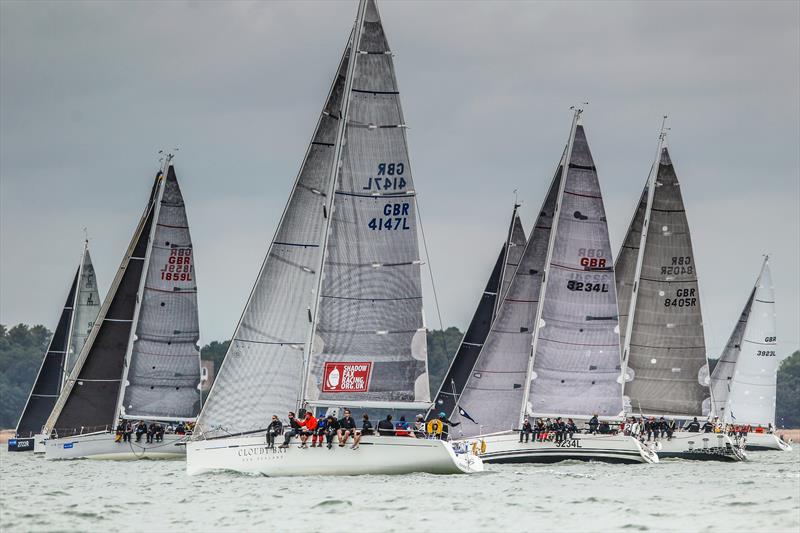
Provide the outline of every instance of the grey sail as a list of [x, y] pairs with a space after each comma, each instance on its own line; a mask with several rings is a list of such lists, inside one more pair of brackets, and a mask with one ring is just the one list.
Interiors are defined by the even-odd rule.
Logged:
[[725, 420], [726, 408], [733, 384], [733, 379], [735, 374], [736, 364], [740, 354], [745, 331], [750, 314], [756, 290], [754, 287], [736, 325], [711, 375], [712, 405], [713, 415]]
[[[639, 220], [640, 203], [618, 260], [617, 283], [623, 296], [620, 309], [633, 316], [631, 324], [624, 323], [631, 331], [630, 340], [625, 337], [626, 330], [622, 331], [623, 346], [628, 346], [625, 395], [633, 411], [648, 414], [666, 414], [680, 416], [696, 416], [708, 411], [710, 398], [708, 369], [696, 269], [690, 233], [678, 180], [668, 150], [664, 147], [659, 155], [644, 251], [639, 249], [643, 218]], [[637, 281], [633, 266], [640, 252], [642, 256], [641, 272]], [[638, 293], [632, 314], [628, 311], [635, 286]]]
[[85, 432], [102, 430], [115, 423], [118, 399], [127, 350], [134, 317], [138, 290], [144, 266], [151, 226], [153, 221], [155, 203], [163, 176], [159, 171], [153, 185], [148, 203], [141, 217], [109, 290], [97, 316], [96, 320], [59, 397], [45, 425], [45, 434], [53, 432], [62, 437]]
[[508, 240], [504, 242], [473, 316], [437, 393], [432, 410], [436, 412], [445, 412], [448, 417], [454, 416], [455, 408], [462, 392], [471, 375], [494, 320], [496, 307], [498, 308], [510, 285], [522, 255], [526, 242], [523, 228], [515, 204], [514, 212], [509, 230]]
[[155, 225], [148, 263], [141, 295], [141, 301], [129, 363], [120, 416], [131, 419], [192, 419], [197, 416], [200, 406], [200, 379], [199, 328], [194, 254], [184, 202], [173, 165], [169, 165]]
[[363, 24], [355, 29], [354, 42], [358, 46], [346, 110], [346, 123], [342, 138], [341, 164], [337, 179], [319, 299], [319, 308], [305, 399], [322, 404], [344, 402], [355, 405], [359, 402], [430, 402], [427, 368], [426, 332], [423, 319], [420, 253], [417, 234], [416, 194], [409, 161], [405, 127], [391, 53], [375, 3], [368, 0], [363, 9]]
[[531, 348], [532, 334], [547, 249], [560, 182], [561, 172], [560, 167], [553, 179], [530, 236], [523, 250], [517, 267], [472, 371], [458, 402], [458, 406], [464, 409], [475, 422], [460, 416], [458, 411], [454, 412], [452, 420], [461, 422], [460, 431], [466, 436], [510, 430], [517, 427], [520, 409], [522, 404]]
[[67, 358], [66, 369], [67, 374], [71, 371], [94, 324], [101, 306], [101, 303], [95, 272], [87, 245], [84, 249], [75, 302], [75, 310], [72, 325], [72, 334]]
[[593, 413], [608, 417], [619, 416], [622, 411], [621, 386], [618, 381], [620, 375], [618, 311], [612, 257], [605, 211], [597, 174], [583, 127], [576, 125], [572, 149], [566, 152], [567, 169], [562, 188], [557, 222], [548, 264], [538, 331], [533, 348], [534, 355], [528, 405], [522, 406], [526, 413], [586, 416]]
[[326, 199], [334, 153], [337, 126], [341, 115], [342, 94], [350, 53], [349, 41], [279, 224], [216, 379], [197, 421], [198, 429], [207, 436], [244, 432], [265, 427], [270, 414], [282, 416], [289, 410], [295, 409], [300, 394], [304, 352], [311, 320], [317, 270], [321, 260], [321, 249], [327, 212]]

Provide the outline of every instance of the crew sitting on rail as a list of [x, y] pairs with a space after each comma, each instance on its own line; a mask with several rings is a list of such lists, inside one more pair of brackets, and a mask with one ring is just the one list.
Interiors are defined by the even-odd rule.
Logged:
[[322, 447], [324, 439], [327, 434], [327, 418], [317, 418], [317, 426], [312, 435], [312, 442], [311, 447]]
[[546, 427], [544, 423], [541, 419], [536, 419], [535, 423], [534, 438], [535, 441], [544, 441], [546, 434]]
[[340, 428], [340, 424], [338, 419], [332, 414], [328, 414], [326, 418], [326, 440], [327, 448], [331, 450], [334, 436], [338, 436], [338, 432]]
[[574, 434], [579, 432], [579, 431], [575, 423], [572, 418], [568, 418], [567, 422], [565, 426], [565, 429], [570, 439], [572, 439]]
[[527, 443], [531, 434], [533, 433], [533, 429], [528, 417], [525, 417], [520, 431], [519, 442], [522, 443], [523, 441], [523, 435], [524, 437], [524, 442]]
[[360, 441], [363, 435], [371, 435], [374, 433], [371, 421], [370, 423], [368, 414], [364, 413], [363, 416], [362, 427], [360, 431], [358, 429], [355, 433], [353, 446], [352, 444], [351, 449], [358, 449]]
[[670, 441], [676, 429], [676, 422], [674, 419], [670, 419], [666, 424], [666, 430], [667, 440]]
[[377, 428], [379, 436], [394, 436], [394, 425], [392, 422], [392, 417], [389, 413], [384, 420], [379, 421]]
[[307, 442], [309, 438], [313, 435], [317, 428], [318, 421], [313, 415], [311, 411], [306, 411], [304, 420], [299, 424], [303, 427], [300, 434], [301, 444], [300, 448], [307, 448]]
[[694, 417], [692, 421], [686, 427], [686, 431], [694, 433], [696, 433], [700, 432], [700, 424], [697, 418], [698, 417]]
[[272, 415], [271, 421], [267, 428], [266, 434], [266, 438], [267, 444], [269, 448], [274, 448], [275, 442], [275, 437], [283, 433], [283, 424], [279, 419], [277, 415]]
[[426, 438], [426, 428], [425, 417], [421, 414], [417, 414], [416, 417], [413, 428], [413, 433], [416, 438]]
[[290, 426], [289, 430], [284, 433], [284, 440], [283, 444], [278, 447], [280, 448], [288, 448], [291, 438], [300, 434], [302, 430], [302, 427], [296, 418], [294, 412], [290, 411], [288, 414], [289, 426]]
[[589, 433], [592, 434], [597, 433], [599, 423], [598, 420], [598, 416], [595, 412], [590, 420], [588, 424], [589, 426]]
[[339, 447], [344, 447], [349, 437], [354, 434], [356, 428], [356, 424], [349, 409], [345, 409], [343, 418], [339, 420], [340, 427], [337, 432]]
[[410, 425], [406, 421], [404, 415], [401, 415], [400, 420], [395, 423], [395, 436], [412, 436], [409, 431]]

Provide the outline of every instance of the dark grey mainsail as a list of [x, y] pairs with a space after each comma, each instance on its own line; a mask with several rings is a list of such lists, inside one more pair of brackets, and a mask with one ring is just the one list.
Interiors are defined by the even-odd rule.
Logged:
[[679, 183], [662, 135], [658, 156], [617, 260], [616, 280], [620, 291], [620, 313], [627, 315], [624, 320], [622, 361], [626, 368], [625, 397], [634, 412], [657, 415], [696, 416], [708, 411], [710, 394], [708, 370], [696, 269], [690, 234]]
[[551, 233], [537, 318], [533, 335], [530, 387], [519, 418], [529, 414], [539, 415], [586, 416], [595, 413], [607, 417], [619, 416], [622, 412], [619, 351], [619, 330], [613, 264], [605, 211], [597, 174], [583, 127], [577, 123], [581, 111], [576, 111], [572, 133], [565, 155], [565, 174], [556, 204], [556, 216]]
[[115, 423], [118, 398], [123, 370], [136, 307], [137, 295], [146, 255], [156, 201], [163, 175], [158, 172], [147, 205], [141, 217], [92, 329], [82, 349], [51, 414], [45, 425], [45, 434], [53, 432], [62, 437], [95, 430], [101, 430]]
[[517, 212], [518, 205], [515, 205], [507, 239], [501, 249], [471, 321], [464, 335], [436, 396], [433, 408], [436, 412], [445, 412], [449, 417], [453, 416], [459, 396], [467, 383], [480, 354], [491, 327], [495, 314], [510, 285], [522, 255], [526, 242], [523, 228]]
[[467, 381], [458, 400], [458, 406], [464, 409], [475, 422], [460, 416], [457, 410], [453, 412], [453, 421], [461, 421], [460, 432], [467, 436], [509, 430], [517, 427], [520, 409], [523, 402], [526, 379], [531, 351], [533, 325], [538, 305], [538, 299], [556, 200], [560, 186], [561, 170], [559, 166], [512, 278], [509, 286]]
[[711, 374], [712, 410], [713, 415], [725, 420], [727, 406], [733, 383], [737, 361], [742, 350], [742, 344], [746, 327], [750, 314], [756, 291], [755, 287], [751, 292], [737, 323], [728, 341]]
[[142, 282], [140, 307], [124, 385], [124, 397], [119, 416], [130, 419], [163, 420], [193, 420], [200, 410], [200, 381], [199, 328], [197, 301], [197, 288], [193, 249], [184, 202], [174, 169], [170, 163], [164, 182], [152, 235], [148, 265]]
[[296, 409], [303, 371], [304, 348], [308, 338], [323, 241], [323, 232], [328, 214], [327, 199], [338, 126], [342, 112], [342, 100], [352, 41], [351, 34], [295, 183], [266, 256], [216, 379], [197, 421], [199, 432], [208, 435], [243, 432], [263, 428], [269, 415], [277, 414], [283, 417], [288, 410]]

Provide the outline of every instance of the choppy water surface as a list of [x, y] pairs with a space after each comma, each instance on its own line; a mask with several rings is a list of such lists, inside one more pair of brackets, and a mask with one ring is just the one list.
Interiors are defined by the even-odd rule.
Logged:
[[3, 531], [72, 530], [162, 531], [176, 528], [184, 530], [303, 530], [410, 531], [530, 531], [554, 528], [561, 531], [626, 530], [655, 531], [800, 531], [800, 449], [795, 451], [751, 453], [751, 462], [735, 464], [674, 461], [635, 466], [576, 463], [488, 466], [489, 473], [470, 476], [368, 476], [344, 478], [269, 478], [227, 474], [188, 477], [181, 461], [102, 462], [85, 460], [52, 462], [23, 453], [0, 452], [0, 527]]

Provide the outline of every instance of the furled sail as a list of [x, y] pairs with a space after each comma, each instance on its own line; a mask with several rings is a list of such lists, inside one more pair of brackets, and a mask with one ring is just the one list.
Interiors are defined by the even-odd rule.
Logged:
[[510, 286], [525, 247], [526, 241], [523, 228], [515, 206], [507, 240], [502, 246], [496, 262], [474, 314], [436, 396], [433, 409], [438, 412], [444, 412], [452, 417], [461, 392], [468, 381], [491, 327], [495, 312]]
[[126, 418], [175, 420], [180, 419], [195, 419], [200, 408], [200, 380], [199, 327], [197, 303], [197, 290], [192, 243], [183, 199], [173, 166], [169, 165], [157, 214], [138, 316], [124, 391], [124, 398], [120, 414]]
[[341, 115], [342, 99], [352, 40], [352, 34], [342, 58], [278, 227], [215, 381], [197, 421], [198, 432], [210, 436], [237, 433], [263, 428], [272, 414], [284, 416], [287, 411], [295, 409], [300, 395], [303, 370], [304, 347], [308, 338], [323, 241], [323, 233], [327, 215], [327, 195], [333, 162], [337, 128]]
[[138, 290], [146, 256], [155, 203], [162, 179], [160, 171], [155, 180], [148, 203], [135, 231], [89, 335], [68, 378], [45, 427], [46, 433], [55, 432], [61, 437], [94, 430], [101, 430], [114, 423], [122, 374], [135, 311]]
[[[623, 364], [627, 366], [624, 393], [632, 411], [637, 413], [697, 416], [708, 412], [710, 405], [709, 379], [696, 267], [689, 228], [678, 180], [666, 146], [660, 145], [660, 152], [634, 216], [617, 261], [616, 279], [620, 294], [620, 314], [626, 315], [622, 318]], [[642, 239], [643, 226], [647, 228]], [[637, 260], [641, 263], [637, 273]]]
[[85, 244], [75, 300], [75, 310], [72, 324], [71, 337], [65, 372], [65, 377], [70, 373], [93, 326], [97, 317], [101, 304], [95, 272], [91, 259], [87, 243]]
[[368, 405], [430, 402], [427, 362], [426, 332], [423, 317], [420, 252], [417, 233], [416, 195], [408, 155], [405, 126], [391, 53], [375, 3], [370, 0], [361, 5], [353, 39], [355, 51], [344, 114], [346, 121], [341, 137], [341, 153], [332, 201], [332, 213], [324, 263], [312, 354], [309, 365], [305, 399], [314, 404]]
[[458, 400], [458, 406], [470, 415], [471, 420], [461, 416], [457, 409], [453, 414], [452, 420], [460, 422], [459, 431], [466, 436], [509, 430], [517, 427], [521, 407], [531, 351], [532, 334], [547, 249], [561, 176], [560, 166], [553, 179], [530, 236], [523, 250], [517, 267], [488, 334]]
[[761, 271], [755, 286], [755, 292], [744, 332], [739, 356], [736, 363], [729, 398], [728, 409], [725, 415], [728, 423], [768, 426], [775, 424], [776, 383], [779, 362], [776, 352], [777, 341], [774, 296], [774, 291], [768, 259], [765, 258]]
[[[586, 416], [594, 413], [608, 417], [621, 415], [622, 409], [621, 385], [617, 382], [620, 375], [618, 310], [612, 257], [605, 211], [597, 174], [583, 127], [576, 123], [566, 153], [566, 169], [556, 205], [557, 220], [553, 222], [539, 312], [532, 348], [533, 358], [527, 405], [523, 404], [523, 413]], [[576, 112], [575, 122], [579, 117], [581, 112]]]
[[58, 323], [19, 421], [16, 432], [17, 436], [30, 436], [41, 431], [57, 401], [67, 375], [71, 370], [97, 315], [100, 303], [94, 270], [89, 253], [87, 241], [84, 245], [81, 261], [72, 283]]
[[741, 351], [745, 330], [750, 314], [756, 289], [754, 288], [724, 349], [711, 375], [712, 401], [712, 412], [715, 417], [725, 420], [728, 401], [732, 386], [737, 362]]
[[69, 346], [69, 332], [74, 310], [75, 296], [80, 273], [80, 269], [76, 272], [70, 287], [69, 292], [56, 328], [49, 344], [35, 381], [16, 428], [16, 435], [20, 437], [29, 437], [41, 431], [43, 425], [55, 404], [62, 387], [64, 373], [65, 353]]

